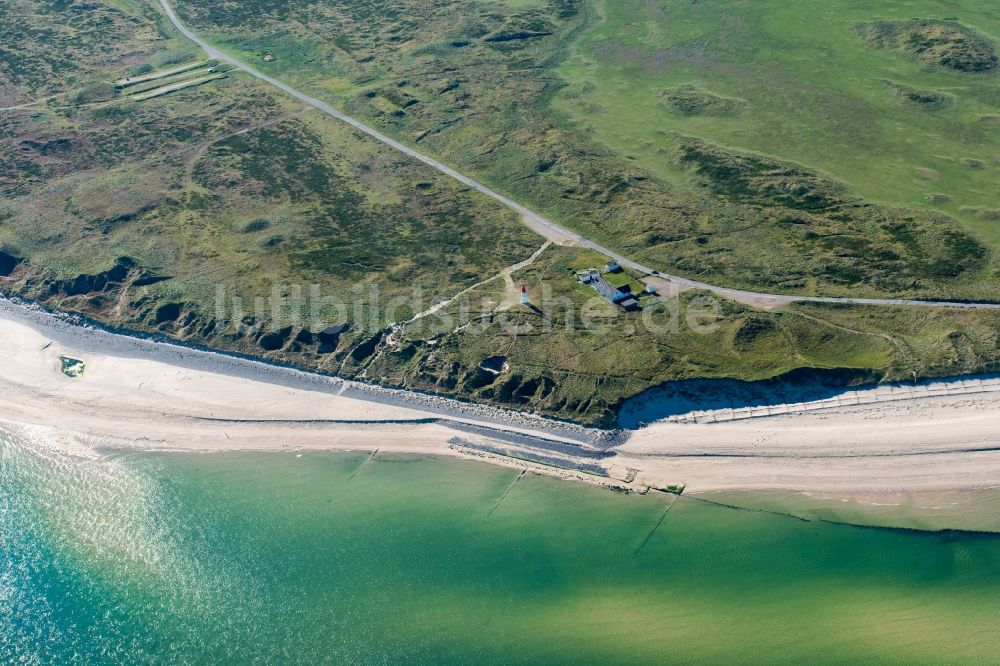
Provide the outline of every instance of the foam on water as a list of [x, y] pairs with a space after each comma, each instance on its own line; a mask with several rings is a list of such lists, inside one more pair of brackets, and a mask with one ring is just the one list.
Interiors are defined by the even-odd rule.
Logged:
[[60, 556], [73, 557], [105, 568], [105, 572], [112, 572], [182, 593], [194, 587], [194, 563], [180, 561], [177, 551], [171, 548], [168, 526], [150, 481], [129, 469], [121, 460], [103, 456], [81, 439], [38, 428], [20, 428], [2, 448], [5, 473], [11, 475], [10, 486], [20, 488], [20, 509], [45, 525], [45, 532], [53, 536], [53, 546]]
[[[46, 662], [59, 655], [84, 654], [105, 659], [141, 654], [147, 649], [163, 650], [163, 645], [143, 645], [143, 641], [158, 642], [162, 639], [139, 635], [125, 626], [137, 607], [149, 622], [163, 622], [164, 636], [183, 633], [184, 625], [203, 624], [206, 614], [225, 612], [240, 595], [223, 572], [208, 572], [191, 554], [203, 551], [180, 542], [176, 513], [164, 503], [163, 494], [154, 481], [124, 460], [101, 453], [90, 440], [44, 428], [19, 426], [0, 429], [0, 661]], [[66, 622], [67, 617], [81, 618], [80, 623]]]

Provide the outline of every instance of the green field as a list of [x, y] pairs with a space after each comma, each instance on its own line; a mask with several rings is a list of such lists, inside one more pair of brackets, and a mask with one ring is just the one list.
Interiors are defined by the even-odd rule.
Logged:
[[[957, 217], [992, 247], [1000, 243], [1000, 224], [980, 212], [1000, 208], [996, 190], [1000, 181], [1000, 137], [995, 118], [1000, 112], [1000, 83], [993, 73], [977, 74], [930, 66], [905, 54], [872, 47], [855, 32], [855, 24], [876, 19], [953, 18], [987, 35], [1000, 36], [1000, 11], [992, 4], [977, 0], [871, 3], [846, 0], [785, 2], [657, 1], [618, 0], [600, 4], [601, 20], [574, 44], [573, 55], [558, 68], [569, 84], [553, 105], [576, 122], [590, 126], [597, 137], [617, 152], [635, 157], [643, 166], [675, 182], [688, 180], [655, 150], [669, 133], [696, 136], [734, 148], [760, 152], [807, 165], [846, 183], [853, 195], [894, 206], [933, 208]], [[717, 115], [709, 109], [683, 116], [662, 101], [662, 92], [686, 85], [744, 102], [745, 109], [731, 116]], [[953, 103], [944, 108], [902, 103], [887, 82], [951, 96]], [[928, 201], [931, 194], [946, 194], [952, 201], [938, 204]], [[962, 165], [968, 158], [982, 161], [981, 169]]]
[[[622, 0], [600, 4], [600, 20], [574, 44], [573, 56], [558, 68], [569, 84], [552, 105], [599, 137], [604, 144], [672, 182], [691, 183], [659, 150], [671, 134], [696, 136], [734, 148], [759, 152], [807, 165], [847, 184], [850, 194], [892, 206], [937, 210], [961, 220], [977, 237], [995, 249], [1000, 243], [997, 188], [1000, 182], [1000, 134], [997, 130], [1000, 88], [995, 72], [971, 73], [928, 64], [903, 53], [871, 47], [855, 30], [856, 24], [874, 19], [949, 18], [995, 38], [1000, 32], [1000, 13], [993, 4], [977, 1], [884, 3], [876, 7], [864, 2], [687, 2]], [[701, 93], [741, 100], [744, 108], [733, 114], [719, 114], [706, 107], [684, 115], [663, 101], [664, 92], [691, 85]], [[893, 86], [941, 93], [948, 103], [905, 103]]]

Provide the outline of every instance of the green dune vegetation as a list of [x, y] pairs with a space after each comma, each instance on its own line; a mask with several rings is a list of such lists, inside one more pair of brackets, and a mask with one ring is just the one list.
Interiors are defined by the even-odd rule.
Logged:
[[766, 312], [699, 292], [686, 292], [678, 301], [643, 301], [643, 312], [624, 314], [609, 305], [595, 307], [592, 289], [569, 278], [579, 269], [594, 265], [599, 255], [551, 247], [531, 266], [513, 275], [514, 283], [550, 285], [552, 310], [541, 313], [520, 307], [498, 317], [490, 307], [504, 296], [502, 282], [492, 282], [469, 294], [472, 324], [460, 330], [452, 329], [462, 307], [457, 303], [443, 309], [417, 331], [404, 325], [394, 345], [382, 345], [366, 360], [368, 376], [379, 376], [390, 384], [494, 402], [513, 407], [528, 405], [544, 413], [590, 423], [608, 424], [621, 401], [651, 387], [676, 379], [737, 377], [748, 380], [761, 380], [804, 367], [833, 370], [836, 379], [847, 384], [947, 375], [998, 367], [996, 350], [1000, 313], [948, 310], [799, 304], [778, 312]]
[[[412, 1], [392, 4], [321, 1], [250, 12], [239, 6], [181, 0], [176, 9], [198, 31], [258, 66], [443, 159], [603, 243], [658, 266], [732, 286], [810, 293], [994, 299], [998, 294], [993, 249], [1000, 233], [968, 207], [993, 207], [1000, 142], [978, 119], [997, 111], [1000, 91], [992, 74], [996, 20], [980, 3], [967, 2], [960, 19], [908, 20], [915, 10], [933, 17], [942, 10], [935, 1], [906, 6], [906, 20], [877, 17], [862, 3], [601, 2], [594, 0], [518, 3]], [[802, 209], [802, 201], [736, 200], [707, 186], [682, 163], [683, 147], [696, 139], [735, 156], [751, 153], [776, 165], [772, 190], [800, 188], [799, 171], [843, 185], [843, 196], [829, 201], [822, 231], [788, 222]], [[923, 275], [880, 284], [877, 273], [896, 273], [917, 247], [929, 264], [957, 263], [954, 276]], [[858, 236], [858, 229], [884, 226], [886, 218], [899, 220], [914, 244], [909, 249]], [[971, 255], [955, 254], [949, 242], [937, 252], [940, 233], [963, 245]]]
[[[664, 135], [693, 136], [733, 149], [757, 152], [810, 167], [846, 184], [848, 193], [872, 204], [944, 213], [960, 223], [958, 227], [992, 250], [1000, 237], [997, 227], [976, 217], [962, 206], [990, 206], [1000, 177], [995, 160], [1000, 149], [1000, 137], [983, 127], [982, 117], [995, 114], [1000, 103], [996, 53], [1000, 19], [990, 5], [972, 1], [949, 3], [922, 1], [875, 7], [863, 2], [640, 2], [601, 2], [590, 29], [572, 43], [571, 54], [557, 69], [568, 83], [553, 104], [578, 126], [588, 128], [609, 147], [681, 186], [688, 180], [663, 158]], [[736, 118], [701, 115], [676, 116], [663, 108], [660, 89], [699, 85], [718, 95], [745, 100], [752, 111]], [[975, 173], [962, 160], [970, 155], [991, 167]], [[927, 200], [928, 192], [947, 192], [949, 200]], [[989, 269], [982, 278], [995, 281], [995, 269]], [[965, 290], [952, 284], [954, 294]]]
[[956, 105], [957, 101], [954, 95], [928, 90], [921, 90], [885, 79], [883, 82], [901, 106], [928, 111], [935, 111], [952, 108]]
[[709, 92], [701, 90], [696, 85], [686, 84], [663, 91], [663, 102], [669, 109], [682, 116], [696, 116], [700, 115], [722, 117], [729, 117], [742, 115], [747, 112], [747, 103], [743, 100], [720, 97]]
[[880, 20], [858, 22], [855, 27], [858, 34], [871, 46], [898, 52], [931, 67], [971, 73], [991, 73], [997, 69], [998, 61], [992, 41], [977, 31], [954, 20], [920, 19], [902, 20]]
[[[604, 256], [554, 244], [516, 271], [543, 243], [510, 210], [238, 71], [220, 67], [175, 32], [152, 0], [10, 0], [0, 25], [0, 289], [109, 324], [375, 382], [510, 406], [589, 423], [611, 424], [620, 402], [662, 382], [700, 377], [768, 378], [803, 367], [828, 370], [849, 384], [1000, 369], [1000, 312], [797, 304], [773, 313], [689, 291], [676, 301], [643, 295], [638, 313], [594, 306], [595, 291], [576, 280], [575, 271], [604, 265]], [[1000, 17], [979, 2], [914, 0], [900, 17], [851, 1], [781, 3], [660, 0], [445, 0], [246, 2], [175, 1], [176, 11], [192, 28], [222, 48], [609, 247], [661, 269], [723, 285], [782, 293], [1000, 301], [998, 217], [1000, 85], [995, 74]], [[517, 305], [520, 284], [528, 284], [534, 309]], [[645, 275], [621, 276], [640, 291]], [[440, 310], [404, 323], [442, 301]]]

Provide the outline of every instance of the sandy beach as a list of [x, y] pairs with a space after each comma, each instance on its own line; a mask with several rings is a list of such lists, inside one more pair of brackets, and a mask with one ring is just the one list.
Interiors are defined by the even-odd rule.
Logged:
[[[504, 447], [513, 441], [539, 439], [577, 449], [601, 432], [494, 409], [368, 386], [214, 354], [77, 327], [38, 311], [0, 300], [0, 430], [73, 455], [90, 456], [97, 449], [162, 450], [201, 452], [244, 450], [336, 450], [457, 456], [526, 469], [572, 481], [607, 483], [615, 481], [500, 456], [455, 442]], [[84, 362], [83, 375], [69, 378], [62, 370], [64, 357]], [[174, 362], [151, 360], [151, 354]]]
[[[69, 449], [117, 448], [198, 451], [239, 450], [354, 450], [463, 456], [567, 478], [639, 489], [684, 484], [688, 493], [728, 490], [786, 490], [849, 493], [969, 489], [1000, 486], [1000, 391], [913, 399], [719, 423], [659, 422], [629, 433], [628, 440], [598, 460], [611, 474], [607, 479], [457, 447], [458, 438], [496, 445], [515, 432], [518, 446], [530, 448], [532, 435], [578, 447], [593, 433], [547, 421], [439, 401], [413, 399], [326, 378], [296, 382], [266, 369], [254, 376], [246, 363], [232, 362], [233, 372], [218, 372], [230, 362], [214, 358], [211, 371], [190, 360], [171, 362], [146, 358], [124, 340], [121, 352], [111, 344], [117, 336], [102, 332], [99, 339], [65, 323], [55, 326], [41, 315], [7, 303], [0, 311], [0, 421], [6, 430], [24, 435], [44, 433], [46, 440]], [[86, 367], [81, 377], [71, 378], [62, 372], [62, 357], [82, 360]], [[143, 342], [179, 354], [171, 345]]]
[[[10, 429], [22, 426], [43, 427], [111, 447], [189, 450], [380, 449], [411, 453], [448, 453], [447, 441], [455, 432], [434, 422], [440, 416], [431, 412], [328, 393], [187, 368], [146, 359], [95, 353], [55, 341], [26, 324], [0, 317], [0, 385], [0, 418]], [[86, 369], [81, 377], [69, 378], [61, 371], [61, 357], [83, 360]]]
[[619, 450], [619, 463], [641, 470], [636, 479], [654, 485], [682, 481], [690, 492], [729, 490], [785, 490], [857, 493], [989, 488], [1000, 486], [1000, 394], [988, 393], [971, 395], [925, 398], [715, 424], [658, 423], [639, 430]]

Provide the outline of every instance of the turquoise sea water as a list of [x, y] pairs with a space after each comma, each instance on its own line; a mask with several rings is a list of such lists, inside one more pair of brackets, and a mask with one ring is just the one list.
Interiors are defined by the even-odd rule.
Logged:
[[0, 663], [399, 663], [643, 662], [656, 663], [996, 663], [1000, 654], [1000, 539], [989, 535], [919, 533], [846, 526], [730, 509], [683, 497], [670, 506], [666, 496], [638, 497], [528, 475], [516, 483], [513, 470], [433, 457], [381, 456], [361, 468], [368, 455], [339, 453], [197, 454], [107, 453], [91, 459], [68, 458], [32, 444], [0, 439]]

